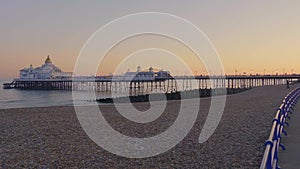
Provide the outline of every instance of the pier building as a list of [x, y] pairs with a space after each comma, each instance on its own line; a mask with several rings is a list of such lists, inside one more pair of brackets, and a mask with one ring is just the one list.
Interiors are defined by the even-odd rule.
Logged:
[[70, 78], [72, 77], [72, 73], [70, 72], [65, 72], [63, 71], [53, 63], [49, 55], [48, 55], [43, 65], [39, 67], [33, 68], [33, 66], [31, 64], [29, 68], [25, 68], [20, 70], [20, 79], [57, 79]]
[[147, 70], [142, 70], [141, 66], [138, 66], [136, 72], [132, 72], [128, 71], [124, 74], [124, 80], [137, 81], [153, 81], [157, 78], [167, 78], [171, 77], [171, 75], [169, 71], [161, 70], [156, 70], [152, 67], [151, 67]]

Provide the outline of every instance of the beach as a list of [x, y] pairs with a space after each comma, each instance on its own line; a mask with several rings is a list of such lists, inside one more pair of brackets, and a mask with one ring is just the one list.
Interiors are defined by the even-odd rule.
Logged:
[[[288, 90], [285, 85], [257, 87], [241, 93], [227, 96], [226, 104], [224, 113], [218, 127], [213, 135], [205, 142], [201, 144], [198, 143], [198, 138], [207, 116], [210, 104], [210, 98], [201, 98], [201, 104], [197, 119], [195, 124], [185, 139], [172, 149], [160, 155], [148, 158], [140, 159], [133, 159], [122, 157], [112, 154], [98, 146], [89, 138], [80, 125], [73, 106], [68, 106], [29, 108], [7, 109], [0, 110], [0, 168], [128, 168], [132, 169], [139, 168], [241, 168], [259, 168], [264, 151], [264, 142], [268, 138], [276, 109], [281, 103], [283, 98], [293, 89], [300, 85], [296, 84], [291, 86]], [[134, 123], [124, 119], [116, 110], [113, 105], [101, 105], [100, 108], [105, 118], [114, 129], [129, 136], [138, 137], [150, 137], [162, 132], [172, 125], [178, 114], [178, 110], [180, 103], [178, 100], [168, 101], [167, 107], [161, 117], [154, 121], [149, 123], [143, 124]], [[148, 103], [133, 103], [138, 110], [145, 110], [150, 107]]]

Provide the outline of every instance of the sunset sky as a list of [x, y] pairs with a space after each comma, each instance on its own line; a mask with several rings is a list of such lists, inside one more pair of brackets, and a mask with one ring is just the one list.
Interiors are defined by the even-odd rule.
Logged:
[[[27, 67], [31, 64], [35, 67], [41, 65], [49, 53], [56, 65], [69, 72], [73, 71], [75, 62], [81, 49], [90, 36], [96, 31], [107, 23], [122, 16], [140, 12], [161, 12], [173, 14], [189, 20], [204, 32], [212, 42], [219, 54], [227, 74], [234, 74], [236, 69], [238, 72], [257, 73], [263, 73], [265, 68], [266, 73], [291, 73], [293, 68], [294, 73], [300, 73], [300, 1], [296, 0], [287, 1], [279, 0], [254, 0], [250, 1], [236, 0], [188, 1], [162, 0], [144, 1], [139, 0], [133, 1], [116, 1], [112, 0], [106, 1], [61, 1], [57, 0], [41, 1], [28, 0], [24, 1], [9, 0], [0, 2], [0, 19], [1, 23], [0, 30], [0, 55], [1, 59], [0, 66], [0, 79], [10, 79], [18, 76], [19, 69]], [[150, 52], [140, 52], [140, 57], [148, 58], [148, 60], [140, 59], [137, 54], [131, 58], [130, 64], [123, 66], [121, 72], [126, 70], [126, 66], [132, 70], [138, 65], [160, 67], [176, 72], [183, 73], [179, 66], [175, 66], [171, 64], [165, 66], [150, 60], [152, 54], [154, 60], [162, 59], [164, 63], [171, 58], [170, 54], [158, 50]], [[107, 63], [98, 70], [102, 75], [115, 71], [114, 61], [116, 56], [113, 52], [106, 57]], [[191, 61], [189, 65], [193, 72], [201, 73], [205, 71], [202, 65]], [[129, 55], [121, 48], [114, 51], [120, 55]], [[146, 40], [136, 38], [134, 44], [142, 44]], [[190, 54], [181, 51], [182, 59]]]

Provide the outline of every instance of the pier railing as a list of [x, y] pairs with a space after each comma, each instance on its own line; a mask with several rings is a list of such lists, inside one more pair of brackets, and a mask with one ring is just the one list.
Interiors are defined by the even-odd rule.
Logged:
[[288, 126], [290, 124], [285, 120], [290, 118], [289, 114], [292, 114], [295, 106], [299, 100], [300, 98], [300, 88], [297, 88], [288, 94], [284, 99], [282, 103], [278, 109], [275, 118], [273, 119], [273, 123], [270, 135], [268, 139], [265, 144], [265, 150], [262, 162], [260, 168], [261, 169], [279, 169], [278, 162], [278, 151], [280, 146], [284, 151], [285, 149], [284, 145], [281, 142], [281, 138], [282, 134], [287, 135], [287, 133], [284, 128], [284, 126]]

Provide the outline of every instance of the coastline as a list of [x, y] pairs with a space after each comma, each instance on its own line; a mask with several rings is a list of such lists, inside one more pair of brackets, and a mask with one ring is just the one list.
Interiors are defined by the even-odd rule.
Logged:
[[[264, 147], [264, 143], [268, 136], [271, 128], [271, 123], [276, 109], [288, 92], [300, 85], [296, 84], [287, 89], [285, 85], [257, 87], [241, 93], [228, 96], [224, 114], [220, 123], [216, 131], [210, 139], [202, 144], [198, 144], [198, 138], [208, 112], [210, 98], [201, 98], [200, 110], [195, 125], [186, 138], [174, 148], [164, 153], [154, 157], [142, 159], [130, 159], [118, 156], [110, 153], [98, 146], [85, 134], [78, 121], [73, 106], [61, 106], [30, 108], [0, 109], [0, 136], [1, 140], [0, 151], [0, 168], [22, 167], [31, 168], [52, 168], [63, 167], [94, 168], [98, 167], [109, 168], [258, 168], [262, 158]], [[117, 130], [127, 135], [137, 137], [152, 136], [168, 128], [176, 118], [176, 110], [180, 101], [174, 100], [169, 102], [169, 106], [159, 119], [153, 122], [142, 125], [126, 121], [117, 113], [113, 105], [109, 104], [100, 106], [103, 113], [107, 121]], [[133, 103], [137, 109], [146, 109], [149, 105], [146, 103]]]

